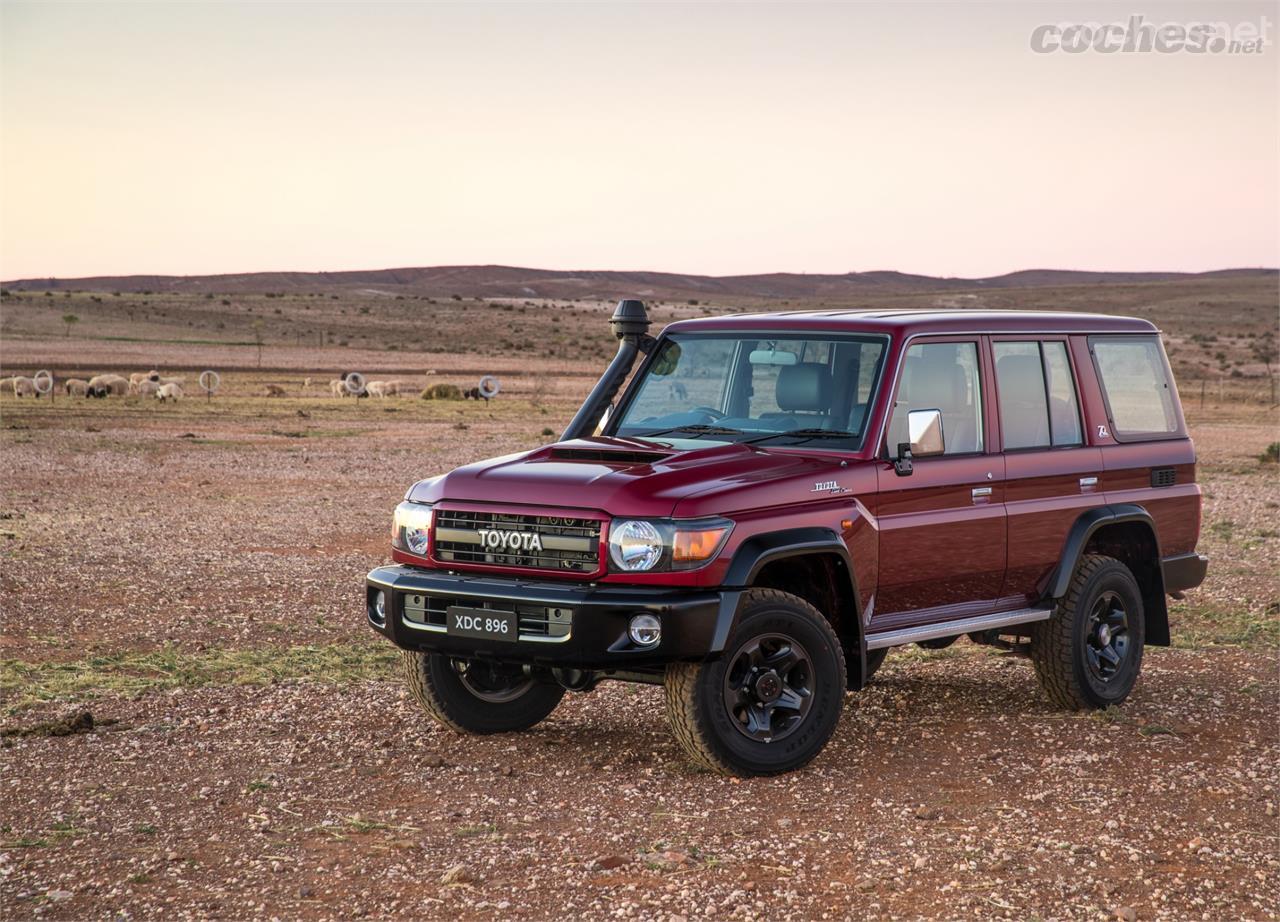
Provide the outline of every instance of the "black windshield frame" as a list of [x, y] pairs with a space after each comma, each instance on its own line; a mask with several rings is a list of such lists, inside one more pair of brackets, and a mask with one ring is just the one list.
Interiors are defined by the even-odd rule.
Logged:
[[[648, 353], [615, 406], [601, 435], [631, 439], [643, 439], [651, 437], [641, 432], [618, 432], [651, 371], [652, 366], [669, 341], [684, 342], [700, 339], [719, 340], [737, 340], [748, 344], [779, 340], [840, 343], [877, 343], [882, 345], [876, 360], [861, 427], [856, 436], [823, 438], [800, 434], [792, 435], [787, 431], [744, 430], [734, 435], [717, 434], [708, 436], [694, 431], [683, 437], [678, 427], [656, 427], [666, 431], [652, 438], [668, 441], [685, 437], [708, 442], [742, 442], [771, 447], [800, 447], [852, 452], [861, 451], [867, 443], [868, 434], [883, 387], [893, 338], [889, 333], [785, 330], [764, 329], [760, 330], [721, 330], [701, 332], [685, 331], [660, 336]], [[725, 379], [730, 384], [734, 373], [731, 369]]]

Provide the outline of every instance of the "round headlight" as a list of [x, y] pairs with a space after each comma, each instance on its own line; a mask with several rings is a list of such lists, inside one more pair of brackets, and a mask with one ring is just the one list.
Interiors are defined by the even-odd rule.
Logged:
[[419, 556], [427, 556], [429, 536], [431, 526], [433, 509], [429, 505], [410, 502], [403, 502], [396, 507], [393, 523], [393, 546]]
[[380, 624], [385, 623], [386, 617], [386, 597], [384, 592], [380, 590], [376, 593], [373, 605], [373, 620]]
[[609, 542], [611, 559], [618, 568], [625, 571], [643, 571], [651, 569], [660, 561], [664, 548], [663, 538], [656, 526], [649, 522], [634, 520], [622, 520], [614, 523], [610, 531]]

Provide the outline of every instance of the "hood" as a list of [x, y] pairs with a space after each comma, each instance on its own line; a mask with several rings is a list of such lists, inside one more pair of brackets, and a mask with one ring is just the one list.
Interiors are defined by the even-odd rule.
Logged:
[[833, 455], [682, 439], [671, 445], [646, 440], [597, 437], [557, 443], [528, 452], [478, 462], [414, 486], [408, 498], [426, 503], [442, 500], [597, 510], [615, 516], [658, 517], [690, 517], [782, 506], [829, 498], [834, 493], [862, 493], [874, 480], [874, 472], [867, 463], [844, 463]]

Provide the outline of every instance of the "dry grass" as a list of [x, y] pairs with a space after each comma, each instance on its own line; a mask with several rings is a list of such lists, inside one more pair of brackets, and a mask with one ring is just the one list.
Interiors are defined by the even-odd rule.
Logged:
[[36, 662], [8, 659], [0, 661], [0, 698], [7, 713], [14, 714], [41, 703], [82, 703], [106, 695], [131, 696], [177, 688], [190, 689], [211, 685], [266, 685], [295, 680], [337, 684], [391, 678], [398, 655], [392, 646], [371, 639], [362, 643], [244, 649], [210, 649], [191, 653], [171, 646], [148, 652], [123, 652], [64, 662]]
[[[6, 368], [191, 368], [401, 371], [418, 375], [430, 368], [460, 376], [469, 388], [480, 375], [591, 374], [615, 348], [605, 323], [611, 302], [552, 299], [460, 299], [405, 292], [399, 298], [365, 290], [326, 292], [218, 295], [79, 292], [49, 296], [30, 292], [6, 296], [0, 322]], [[1093, 311], [1147, 317], [1163, 329], [1174, 367], [1189, 402], [1203, 379], [1219, 399], [1272, 400], [1268, 372], [1280, 371], [1275, 337], [1279, 293], [1272, 277], [1229, 277], [1162, 282], [1011, 288], [966, 292], [869, 293], [857, 299], [700, 298], [698, 304], [650, 299], [651, 314], [658, 326], [683, 318], [743, 311], [861, 308], [935, 308]], [[70, 312], [81, 317], [69, 339], [61, 316]]]

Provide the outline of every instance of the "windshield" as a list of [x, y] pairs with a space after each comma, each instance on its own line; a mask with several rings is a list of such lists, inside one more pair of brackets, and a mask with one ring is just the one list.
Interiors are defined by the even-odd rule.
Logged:
[[686, 335], [665, 336], [648, 365], [629, 390], [620, 411], [607, 434], [625, 437], [753, 442], [783, 445], [821, 440], [823, 447], [856, 450], [861, 446], [886, 347], [884, 336], [829, 336], [817, 337], [753, 334]]

